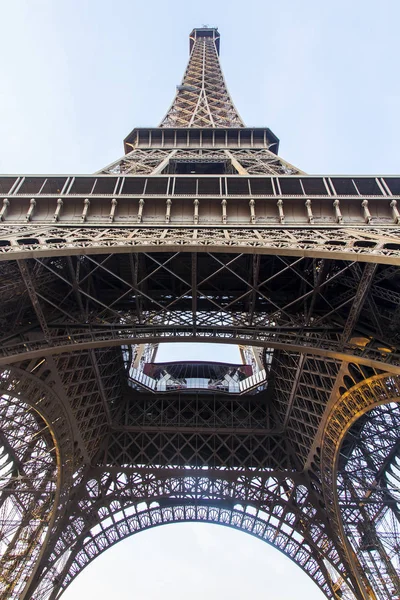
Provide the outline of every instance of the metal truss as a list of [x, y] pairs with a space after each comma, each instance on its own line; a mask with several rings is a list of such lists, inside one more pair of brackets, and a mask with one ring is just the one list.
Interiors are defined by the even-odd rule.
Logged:
[[400, 594], [399, 563], [400, 538], [399, 485], [399, 465], [400, 445], [398, 435], [400, 428], [400, 419], [399, 404], [391, 403], [375, 409], [352, 427], [345, 441], [339, 466], [338, 494], [345, 532], [357, 556], [364, 571], [369, 574], [369, 580], [379, 600]]
[[329, 597], [334, 597], [334, 589], [341, 588], [345, 598], [353, 598], [350, 590], [344, 583], [343, 566], [327, 531], [323, 513], [315, 506], [313, 496], [298, 476], [273, 472], [242, 472], [179, 470], [119, 469], [98, 469], [87, 474], [87, 483], [76, 492], [77, 501], [69, 515], [69, 520], [51, 555], [39, 588], [42, 597], [57, 598], [86, 565], [99, 554], [118, 541], [144, 529], [162, 524], [186, 521], [204, 521], [226, 525], [252, 534], [280, 549], [306, 571]]
[[[27, 272], [37, 273], [40, 281], [44, 271], [52, 275], [52, 284], [37, 290], [32, 299], [27, 292], [17, 328], [11, 334], [7, 328], [3, 335], [0, 361], [5, 364], [32, 357], [100, 347], [184, 339], [238, 341], [269, 347], [289, 352], [358, 362], [398, 372], [400, 360], [395, 348], [383, 353], [381, 344], [394, 343], [396, 338], [395, 318], [398, 294], [396, 281], [392, 277], [392, 267], [381, 266], [368, 281], [373, 288], [376, 278], [385, 298], [375, 301], [373, 308], [384, 308], [384, 319], [377, 323], [373, 311], [363, 295], [357, 296], [359, 281], [365, 282], [369, 265], [320, 259], [261, 255], [211, 253], [197, 254], [177, 252], [159, 253], [144, 252], [133, 256], [122, 254], [37, 258], [28, 263]], [[358, 334], [343, 341], [342, 329], [346, 325], [349, 331], [358, 324]], [[31, 323], [33, 305], [40, 323], [39, 330]], [[248, 274], [256, 260], [257, 278]], [[348, 313], [350, 308], [354, 317], [350, 323]], [[26, 273], [19, 275], [26, 284]], [[316, 288], [314, 278], [321, 279]], [[193, 255], [197, 267], [193, 271]], [[332, 298], [332, 289], [339, 294]], [[321, 381], [319, 387], [327, 387]]]
[[225, 162], [227, 171], [231, 174], [268, 175], [285, 175], [300, 174], [301, 171], [266, 148], [253, 149], [245, 148], [239, 150], [222, 148], [209, 150], [205, 149], [190, 149], [180, 148], [169, 150], [159, 148], [155, 149], [135, 148], [121, 158], [99, 171], [99, 174], [111, 174], [142, 175], [167, 173], [172, 175], [176, 170], [178, 164], [187, 163], [200, 163], [205, 164], [213, 162]]
[[105, 227], [60, 227], [12, 225], [0, 227], [0, 261], [39, 256], [55, 256], [98, 253], [149, 252], [175, 251], [198, 252], [210, 250], [220, 252], [269, 254], [350, 260], [397, 265], [399, 260], [397, 247], [400, 243], [400, 231], [391, 227], [381, 228], [334, 227], [324, 228], [236, 228], [224, 227], [201, 228], [179, 227], [154, 228], [146, 227], [129, 228]]
[[[343, 398], [355, 382], [343, 379], [343, 365], [357, 363], [361, 379], [371, 374], [371, 368], [398, 373], [400, 369], [397, 347], [397, 304], [400, 293], [397, 266], [384, 264], [353, 262], [334, 259], [238, 253], [140, 252], [20, 258], [14, 269], [8, 261], [3, 262], [8, 279], [21, 296], [12, 321], [17, 327], [4, 329], [2, 348], [4, 365], [14, 362], [53, 390], [67, 408], [74, 443], [76, 480], [68, 490], [70, 499], [83, 493], [92, 464], [101, 471], [146, 468], [159, 472], [180, 467], [218, 472], [228, 478], [228, 472], [283, 476], [304, 473], [304, 484], [319, 511], [320, 472], [313, 467], [317, 480], [310, 479], [305, 469], [314, 463], [317, 451], [315, 442], [325, 422], [336, 393]], [[183, 400], [176, 394], [163, 398], [129, 389], [122, 346], [184, 338], [232, 341], [263, 345], [273, 351], [266, 390], [246, 398], [194, 395]], [[27, 589], [27, 596], [37, 588], [44, 597], [60, 593], [76, 573], [105, 546], [104, 539], [121, 539], [108, 528], [106, 537], [99, 536], [81, 562], [60, 542], [72, 509], [72, 500], [65, 500], [55, 529]], [[340, 506], [325, 527], [333, 527], [328, 536], [339, 558], [332, 562], [312, 547], [306, 561], [299, 550], [287, 552], [311, 574], [326, 572], [319, 584], [330, 598], [337, 592], [364, 598], [344, 543], [338, 539]], [[218, 496], [211, 498], [203, 511], [182, 495], [179, 511], [176, 504], [148, 513], [139, 506], [126, 529], [126, 536], [172, 511], [178, 521], [189, 510], [199, 519], [224, 521], [226, 512]], [[89, 511], [91, 527], [100, 521], [99, 513]], [[346, 413], [346, 422], [360, 411], [357, 407]], [[299, 516], [294, 529], [298, 533], [303, 517]], [[145, 492], [137, 502], [151, 502]], [[70, 532], [70, 544], [79, 543]], [[340, 447], [341, 439], [335, 441], [335, 451]], [[237, 509], [231, 509], [233, 524]], [[335, 412], [341, 405], [333, 402]]]
[[[173, 103], [158, 129], [135, 129], [125, 140], [125, 156], [94, 176], [0, 177], [0, 393], [0, 600], [57, 600], [83, 568], [109, 547], [135, 533], [167, 522], [202, 521], [233, 527], [261, 538], [286, 554], [312, 578], [329, 599], [382, 600], [400, 593], [398, 555], [400, 544], [399, 509], [400, 284], [399, 257], [400, 242], [399, 177], [309, 177], [276, 155], [279, 141], [269, 129], [245, 128], [228, 94], [219, 63], [219, 33], [206, 27], [191, 32], [189, 65]], [[129, 370], [164, 341], [227, 342], [240, 345], [263, 367], [264, 381], [241, 395], [216, 390], [150, 391], [132, 381]]]
[[177, 93], [172, 105], [161, 123], [159, 127], [216, 127], [220, 128], [227, 127], [243, 127], [244, 125], [235, 107], [226, 87], [219, 61], [219, 34], [217, 29], [193, 30], [191, 37], [191, 51], [189, 63], [181, 85], [177, 89]]
[[2, 425], [0, 439], [0, 599], [20, 597], [29, 578], [33, 576], [51, 536], [51, 530], [57, 522], [57, 510], [66, 500], [72, 481], [74, 452], [69, 422], [59, 401], [52, 391], [34, 376], [19, 369], [12, 368], [0, 371], [0, 417]]
[[320, 466], [325, 500], [331, 523], [339, 533], [339, 542], [347, 556], [349, 568], [354, 573], [360, 592], [360, 598], [367, 599], [372, 597], [382, 599], [398, 595], [400, 588], [398, 557], [399, 539], [398, 487], [399, 415], [400, 381], [398, 377], [383, 373], [359, 382], [342, 395], [328, 416], [322, 441], [322, 456], [315, 459]]
[[[171, 466], [211, 470], [256, 473], [301, 473], [315, 452], [314, 443], [329, 406], [332, 390], [339, 380], [343, 361], [398, 372], [399, 366], [395, 351], [382, 351], [382, 338], [395, 331], [393, 323], [399, 293], [395, 267], [334, 260], [261, 255], [210, 253], [142, 253], [133, 255], [115, 254], [25, 259], [13, 273], [15, 289], [27, 290], [19, 310], [19, 331], [6, 331], [2, 346], [6, 362], [25, 358], [23, 365], [54, 387], [67, 404], [74, 438], [79, 446], [79, 460], [94, 462], [102, 469], [132, 469], [134, 465], [169, 470]], [[188, 334], [194, 339], [215, 339], [216, 333], [235, 342], [251, 330], [251, 340], [275, 350], [269, 365], [268, 388], [250, 399], [194, 395], [183, 402], [178, 394], [163, 398], [123, 388], [126, 369], [121, 344], [168, 339], [167, 332]], [[346, 548], [339, 546], [340, 565], [331, 562], [322, 587], [329, 597], [337, 584], [342, 591], [357, 584], [345, 577], [349, 568], [343, 555]], [[67, 584], [62, 582], [77, 568], [70, 553], [54, 558], [60, 573], [60, 591]], [[89, 471], [78, 468], [78, 485], [85, 485]], [[224, 515], [217, 498], [209, 498], [216, 515]], [[35, 287], [35, 276], [41, 283], [45, 273], [51, 274], [44, 287]], [[368, 300], [369, 289], [378, 289], [372, 307]], [[373, 311], [381, 311], [386, 317], [377, 324]], [[208, 511], [197, 513], [199, 519], [213, 520]], [[304, 479], [309, 493], [313, 492], [314, 482]], [[50, 569], [48, 552], [41, 568]], [[60, 522], [60, 532], [52, 537], [57, 541], [65, 526]], [[42, 585], [50, 585], [39, 569]], [[92, 523], [99, 521], [88, 510]], [[149, 502], [145, 492], [140, 501]], [[36, 324], [28, 325], [35, 314]], [[338, 544], [332, 532], [331, 543]]]

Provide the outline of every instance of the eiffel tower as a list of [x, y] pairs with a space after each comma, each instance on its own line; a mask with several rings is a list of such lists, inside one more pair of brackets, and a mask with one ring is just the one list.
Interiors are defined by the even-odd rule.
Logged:
[[[309, 176], [279, 157], [279, 140], [269, 128], [246, 128], [229, 95], [219, 63], [219, 30], [205, 27], [191, 31], [189, 64], [172, 104], [158, 128], [135, 128], [124, 141], [125, 156], [93, 175], [0, 177], [1, 404], [0, 409], [0, 599], [56, 600], [86, 565], [114, 544], [138, 532], [165, 523], [196, 521], [222, 524], [252, 534], [283, 552], [309, 575], [329, 599], [385, 600], [399, 597], [400, 347], [400, 177]], [[243, 358], [241, 364], [193, 361], [155, 362], [157, 347], [167, 341], [239, 344]]]

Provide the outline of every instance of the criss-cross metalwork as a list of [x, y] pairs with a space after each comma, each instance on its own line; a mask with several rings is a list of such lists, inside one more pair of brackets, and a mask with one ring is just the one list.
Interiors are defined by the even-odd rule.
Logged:
[[220, 37], [218, 31], [212, 28], [194, 29], [190, 35], [190, 59], [181, 85], [177, 86], [177, 93], [172, 105], [161, 123], [159, 127], [211, 127], [215, 128], [234, 127], [245, 127], [235, 107], [227, 89], [219, 62], [219, 51]]
[[[187, 521], [219, 523], [254, 535], [278, 548], [309, 574], [329, 599], [383, 600], [400, 596], [398, 555], [400, 546], [399, 512], [400, 278], [400, 177], [311, 177], [277, 156], [279, 140], [268, 128], [246, 128], [230, 99], [219, 63], [219, 32], [205, 27], [191, 33], [189, 65], [172, 105], [159, 128], [135, 129], [124, 139], [125, 155], [93, 176], [0, 176], [0, 598], [56, 600], [89, 562], [117, 542], [152, 526]], [[191, 365], [161, 369], [157, 385], [151, 375], [158, 345], [178, 341], [240, 344], [246, 366], [224, 366], [219, 377], [208, 376], [218, 367]], [[184, 373], [201, 372], [208, 381], [196, 387]]]

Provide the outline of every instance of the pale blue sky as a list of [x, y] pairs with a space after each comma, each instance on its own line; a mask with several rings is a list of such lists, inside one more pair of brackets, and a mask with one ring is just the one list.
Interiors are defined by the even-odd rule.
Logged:
[[[2, 59], [0, 67], [0, 173], [92, 173], [122, 154], [122, 140], [134, 126], [157, 125], [169, 106], [188, 60], [188, 35], [193, 26], [218, 26], [221, 33], [221, 61], [228, 86], [238, 110], [248, 126], [269, 126], [281, 140], [280, 155], [309, 173], [353, 173], [386, 174], [399, 172], [400, 104], [398, 29], [400, 10], [399, 0], [318, 0], [286, 0], [282, 2], [223, 0], [184, 1], [92, 0], [0, 0], [2, 27]], [[89, 566], [65, 594], [65, 600], [156, 599], [262, 600], [321, 599], [323, 595], [307, 577], [280, 554], [254, 538], [221, 527], [189, 524], [165, 527], [143, 533], [117, 545]]]
[[400, 3], [396, 0], [327, 0], [287, 0], [280, 2], [225, 0], [200, 0], [195, 3], [180, 0], [158, 1], [121, 0], [117, 3], [93, 0], [0, 0], [2, 19], [2, 49], [0, 97], [0, 172], [93, 172], [122, 154], [122, 139], [135, 126], [157, 125], [167, 110], [182, 76], [188, 57], [188, 34], [194, 25], [218, 25], [221, 33], [221, 60], [229, 88], [240, 113], [248, 125], [269, 126], [281, 140], [281, 155], [309, 173], [398, 173], [400, 122], [398, 118], [400, 83], [398, 75], [398, 30]]

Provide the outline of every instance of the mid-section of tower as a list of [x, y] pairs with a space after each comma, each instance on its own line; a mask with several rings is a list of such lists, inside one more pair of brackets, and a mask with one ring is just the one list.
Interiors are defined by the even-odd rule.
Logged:
[[158, 128], [135, 128], [124, 140], [125, 155], [98, 173], [143, 174], [224, 174], [290, 174], [301, 173], [298, 169], [278, 156], [279, 140], [268, 127], [246, 128], [230, 96], [223, 75], [219, 59], [220, 35], [216, 28], [199, 28], [190, 33], [190, 55], [188, 65], [181, 84], [177, 86], [177, 92], [172, 104]]

